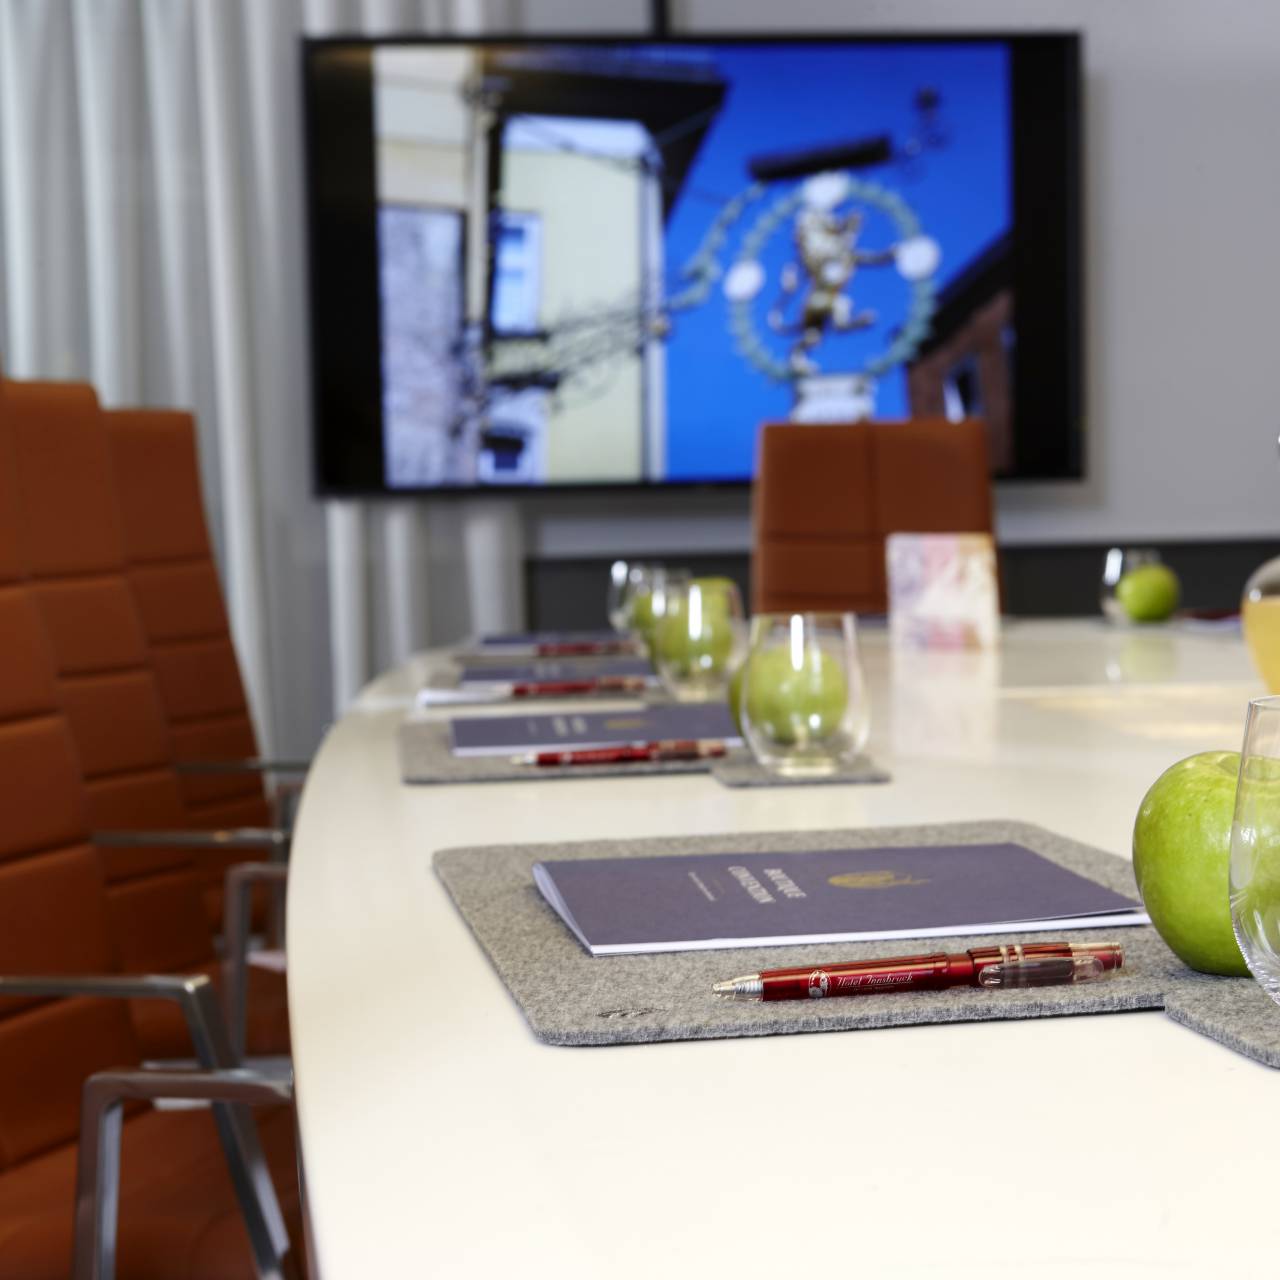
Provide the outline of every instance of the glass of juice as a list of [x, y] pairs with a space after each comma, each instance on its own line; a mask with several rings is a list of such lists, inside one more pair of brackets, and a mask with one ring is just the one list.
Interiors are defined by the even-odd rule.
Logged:
[[1280, 556], [1265, 563], [1250, 577], [1244, 589], [1241, 605], [1241, 617], [1243, 632], [1255, 667], [1271, 693], [1280, 693]]

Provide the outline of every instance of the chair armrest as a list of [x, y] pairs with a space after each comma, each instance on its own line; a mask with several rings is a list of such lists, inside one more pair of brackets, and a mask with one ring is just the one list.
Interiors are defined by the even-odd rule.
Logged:
[[224, 852], [230, 850], [288, 850], [292, 834], [279, 828], [263, 828], [243, 827], [222, 829], [132, 829], [95, 831], [91, 833], [92, 844], [101, 848], [135, 848], [176, 847], [195, 852]]
[[182, 1010], [198, 1061], [205, 1069], [223, 1069], [233, 1067], [236, 1061], [214, 985], [207, 975], [30, 975], [0, 976], [0, 996], [31, 997], [79, 997], [125, 999], [166, 999], [176, 1002]]
[[247, 995], [247, 971], [251, 908], [251, 890], [256, 883], [285, 885], [288, 873], [287, 866], [276, 863], [244, 863], [228, 868], [224, 881], [225, 887], [223, 901], [224, 999], [234, 1061], [243, 1061], [246, 1045]]
[[289, 1104], [293, 1101], [294, 1087], [291, 1075], [274, 1074], [241, 1067], [211, 1070], [170, 1067], [162, 1068], [113, 1069], [96, 1073], [87, 1080], [84, 1087], [84, 1097], [92, 1096], [97, 1104], [104, 1104], [112, 1100], [164, 1100], [177, 1099], [233, 1102], [256, 1106]]
[[288, 774], [297, 776], [289, 778], [274, 777], [267, 790], [272, 807], [272, 821], [280, 828], [291, 828], [293, 812], [310, 766], [311, 761], [270, 759], [248, 757], [235, 759], [186, 760], [175, 762], [173, 768], [181, 775], [256, 775], [260, 776]]
[[176, 1099], [235, 1102], [251, 1105], [279, 1105], [291, 1103], [295, 1094], [292, 1076], [264, 1072], [242, 1067], [211, 1070], [169, 1067], [164, 1068], [113, 1069], [93, 1074], [84, 1085], [84, 1097], [93, 1096], [96, 1106], [113, 1100], [165, 1100]]
[[85, 1082], [82, 1095], [80, 1144], [78, 1148], [73, 1280], [114, 1280], [119, 1203], [122, 1106], [124, 1100], [178, 1098], [208, 1100], [214, 1104], [214, 1115], [235, 1193], [244, 1219], [258, 1277], [271, 1280], [296, 1280], [298, 1273], [284, 1219], [248, 1106], [289, 1104], [293, 1095], [292, 1081], [243, 1070], [187, 1071], [112, 1070], [95, 1074]]
[[299, 760], [280, 760], [248, 757], [244, 758], [175, 761], [174, 766], [176, 772], [190, 774], [230, 774], [247, 773], [254, 774], [281, 773], [304, 774], [308, 772], [311, 762]]

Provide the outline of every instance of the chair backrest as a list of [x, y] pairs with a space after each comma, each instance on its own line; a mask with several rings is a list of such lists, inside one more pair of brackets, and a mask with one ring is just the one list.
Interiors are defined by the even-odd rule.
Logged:
[[[60, 708], [46, 635], [31, 591], [20, 580], [21, 562], [12, 462], [0, 441], [0, 975], [109, 973], [113, 961], [100, 859], [87, 842], [87, 816], [74, 741]], [[76, 1137], [80, 1091], [84, 1078], [96, 1070], [138, 1062], [139, 1051], [123, 1002], [75, 999], [52, 1001], [0, 999], [0, 1169]]]
[[[236, 657], [204, 513], [194, 418], [184, 411], [114, 410], [104, 414], [122, 520], [124, 557], [150, 649], [177, 761], [224, 760], [257, 756], [258, 747]], [[254, 774], [182, 774], [183, 793], [194, 821], [202, 825], [263, 825], [270, 820], [261, 783]]]
[[[172, 761], [170, 742], [140, 620], [123, 569], [122, 542], [108, 450], [96, 395], [84, 384], [6, 383], [0, 429], [11, 457], [19, 536], [19, 562], [48, 638], [59, 698], [78, 752], [91, 829], [182, 827], [189, 823]], [[128, 971], [175, 970], [199, 965], [212, 958], [212, 939], [191, 854], [169, 849], [108, 849], [100, 852], [107, 888], [112, 940], [121, 966]]]
[[770, 424], [761, 430], [754, 498], [753, 604], [755, 612], [816, 611], [886, 612], [885, 537], [892, 532], [992, 532], [993, 522], [985, 427], [981, 421], [910, 420], [839, 425]]

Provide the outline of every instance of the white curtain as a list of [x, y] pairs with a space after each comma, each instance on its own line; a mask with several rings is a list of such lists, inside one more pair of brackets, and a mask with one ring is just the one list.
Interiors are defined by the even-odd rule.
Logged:
[[[519, 621], [520, 516], [512, 505], [426, 508], [409, 504], [318, 503], [311, 496], [304, 227], [298, 40], [301, 34], [519, 30], [524, 13], [514, 0], [0, 0], [0, 357], [8, 376], [91, 379], [105, 403], [188, 406], [198, 414], [206, 503], [243, 670], [265, 750], [309, 751], [323, 725], [373, 671], [424, 643], [476, 626], [508, 626]], [[562, 3], [544, 16], [564, 30]]]

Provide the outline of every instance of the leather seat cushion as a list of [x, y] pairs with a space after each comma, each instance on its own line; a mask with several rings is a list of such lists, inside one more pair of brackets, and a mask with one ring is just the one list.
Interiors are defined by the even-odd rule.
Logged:
[[[150, 1110], [127, 1121], [124, 1127], [117, 1280], [247, 1280], [254, 1275], [249, 1246], [209, 1110], [166, 1112]], [[0, 1174], [0, 1280], [65, 1280], [71, 1271], [76, 1151], [68, 1144]], [[256, 1113], [261, 1140], [293, 1241], [302, 1240], [291, 1110], [273, 1107]]]

